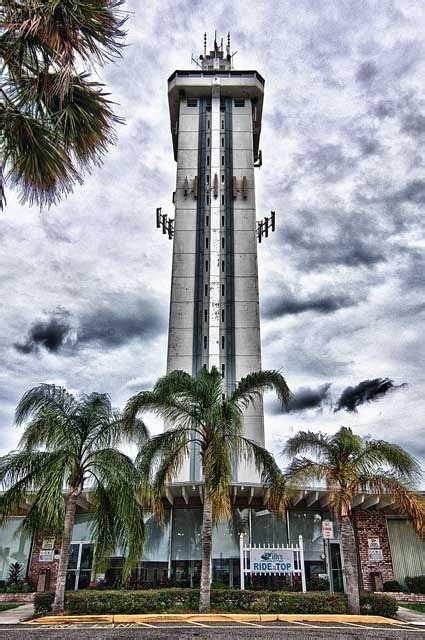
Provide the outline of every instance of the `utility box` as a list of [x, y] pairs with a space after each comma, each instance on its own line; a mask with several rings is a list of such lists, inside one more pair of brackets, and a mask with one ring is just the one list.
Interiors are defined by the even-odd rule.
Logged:
[[372, 590], [375, 592], [382, 592], [383, 590], [383, 584], [382, 573], [378, 571], [373, 571], [375, 572], [371, 572], [371, 576]]
[[45, 592], [49, 590], [50, 582], [50, 569], [41, 569], [38, 575], [37, 586], [37, 592]]

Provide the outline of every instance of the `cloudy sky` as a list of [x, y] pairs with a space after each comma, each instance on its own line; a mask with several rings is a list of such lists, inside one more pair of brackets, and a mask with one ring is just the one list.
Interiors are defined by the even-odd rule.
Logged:
[[[107, 391], [119, 407], [136, 391], [150, 386], [165, 370], [172, 245], [155, 228], [154, 212], [157, 206], [172, 215], [171, 197], [175, 179], [167, 101], [167, 78], [174, 69], [190, 67], [191, 54], [200, 52], [204, 30], [225, 35], [230, 28], [237, 68], [257, 68], [266, 80], [261, 147], [265, 164], [256, 173], [258, 219], [274, 208], [277, 212], [277, 232], [259, 247], [263, 368], [281, 368], [296, 396], [287, 414], [281, 414], [271, 398], [266, 401], [266, 444], [278, 454], [287, 435], [301, 428], [334, 432], [342, 423], [360, 432], [399, 443], [424, 460], [424, 312], [425, 103], [423, 93], [425, 70], [425, 7], [422, 0], [368, 0], [190, 1], [132, 0], [126, 3], [131, 15], [124, 59], [107, 68], [102, 76], [127, 123], [119, 129], [119, 141], [102, 165], [63, 203], [46, 211], [21, 206], [9, 191], [7, 211], [0, 216], [0, 300], [0, 453], [15, 447], [20, 433], [13, 425], [13, 410], [23, 391], [41, 382], [55, 382], [74, 392]], [[161, 427], [151, 419], [153, 432]]]

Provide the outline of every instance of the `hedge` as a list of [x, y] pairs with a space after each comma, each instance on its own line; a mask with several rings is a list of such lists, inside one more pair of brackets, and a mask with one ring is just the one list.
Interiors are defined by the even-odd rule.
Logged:
[[412, 593], [425, 594], [425, 575], [421, 575], [423, 576], [407, 577], [405, 578], [406, 588]]
[[[130, 591], [120, 590], [108, 591], [90, 590], [66, 592], [65, 605], [70, 614], [132, 614], [197, 611], [199, 603], [199, 591], [192, 589], [172, 589]], [[313, 592], [305, 594], [290, 592], [255, 591], [232, 589], [211, 590], [211, 606], [214, 611], [234, 611], [282, 613], [308, 613], [343, 614], [348, 612], [346, 595], [340, 594], [331, 594], [323, 592]], [[361, 612], [365, 614], [391, 616], [395, 615], [397, 608], [397, 602], [389, 596], [372, 594], [361, 595]], [[40, 614], [48, 612], [53, 601], [53, 594], [44, 593], [35, 595], [35, 613]]]

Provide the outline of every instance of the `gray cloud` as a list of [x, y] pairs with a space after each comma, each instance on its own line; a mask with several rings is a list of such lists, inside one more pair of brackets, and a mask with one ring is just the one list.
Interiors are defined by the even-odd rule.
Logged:
[[59, 313], [57, 312], [45, 321], [37, 321], [32, 325], [24, 342], [14, 344], [15, 349], [22, 354], [30, 354], [38, 351], [39, 347], [43, 347], [48, 351], [52, 353], [58, 352], [63, 345], [69, 335], [71, 328], [68, 319], [69, 314], [66, 312]]
[[264, 317], [272, 319], [288, 315], [294, 315], [310, 311], [325, 314], [332, 313], [342, 308], [350, 307], [359, 303], [347, 294], [341, 294], [317, 293], [308, 297], [302, 296], [298, 297], [287, 290], [283, 290], [282, 294], [265, 300], [263, 307]]
[[357, 71], [356, 75], [356, 79], [359, 83], [363, 84], [368, 85], [375, 79], [378, 74], [378, 68], [375, 62], [371, 61], [366, 61], [361, 63]]
[[110, 347], [118, 347], [134, 339], [148, 340], [164, 331], [165, 327], [165, 320], [157, 306], [151, 301], [135, 300], [129, 299], [122, 301], [122, 307], [114, 308], [116, 300], [111, 296], [111, 307], [106, 305], [97, 307], [90, 312], [84, 314], [77, 320], [72, 320], [69, 312], [54, 312], [46, 321], [37, 321], [31, 326], [25, 341], [14, 343], [15, 350], [23, 354], [36, 353], [41, 346], [51, 353], [56, 353], [66, 347], [70, 352], [87, 345], [96, 345]]
[[358, 406], [380, 399], [391, 391], [405, 387], [407, 384], [396, 385], [390, 378], [377, 378], [370, 380], [365, 380], [353, 387], [349, 386], [343, 391], [336, 405], [335, 411], [344, 410], [348, 412], [357, 412]]
[[[321, 409], [325, 404], [329, 404], [330, 400], [329, 391], [330, 393], [331, 383], [326, 383], [314, 388], [307, 386], [298, 388], [294, 393], [285, 412], [290, 413], [297, 413], [312, 409]], [[270, 410], [272, 414], [282, 414], [282, 409], [276, 400], [271, 405]]]

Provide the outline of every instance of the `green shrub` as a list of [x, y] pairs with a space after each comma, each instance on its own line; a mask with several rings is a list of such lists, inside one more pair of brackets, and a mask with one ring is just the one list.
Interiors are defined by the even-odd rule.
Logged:
[[34, 599], [34, 612], [39, 615], [41, 614], [50, 613], [54, 599], [54, 593], [50, 592], [41, 592], [35, 594]]
[[404, 590], [401, 584], [396, 580], [391, 580], [383, 583], [383, 588], [384, 592], [401, 592]]
[[405, 581], [407, 589], [412, 593], [425, 594], [425, 574], [420, 576], [410, 577], [405, 577]]
[[393, 598], [387, 595], [369, 594], [362, 594], [360, 597], [360, 605], [361, 613], [367, 615], [375, 615], [387, 617], [394, 617], [398, 608], [397, 601]]

